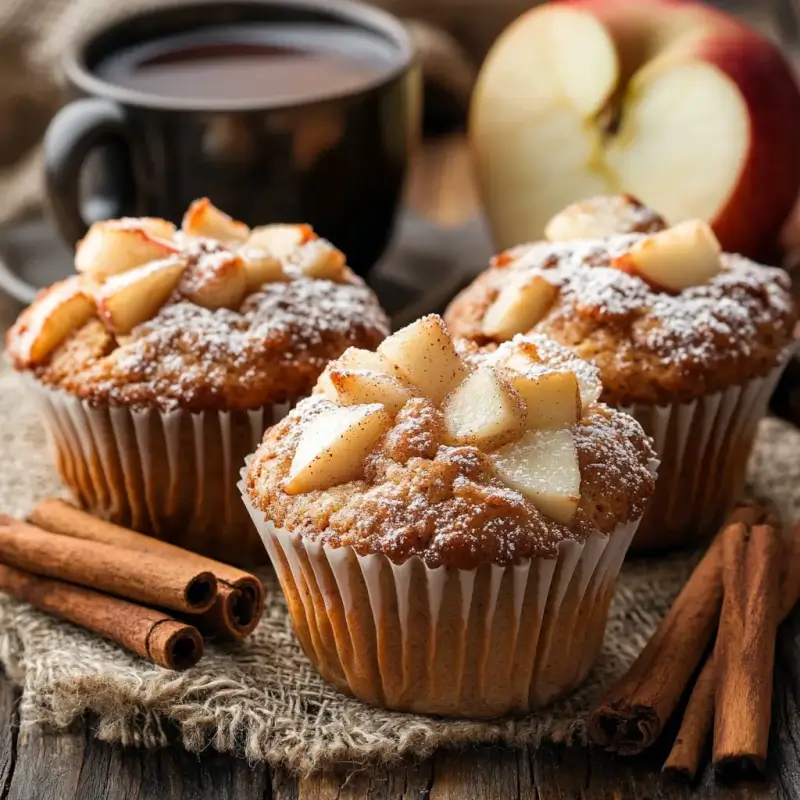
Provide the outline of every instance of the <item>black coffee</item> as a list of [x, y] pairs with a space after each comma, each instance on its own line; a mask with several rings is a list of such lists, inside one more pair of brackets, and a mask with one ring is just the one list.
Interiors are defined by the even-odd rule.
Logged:
[[394, 63], [392, 47], [377, 36], [344, 26], [278, 23], [252, 23], [245, 25], [214, 28], [158, 39], [120, 51], [101, 61], [93, 70], [108, 82], [137, 91], [178, 99], [257, 101], [267, 99], [285, 100], [358, 90], [391, 69]]

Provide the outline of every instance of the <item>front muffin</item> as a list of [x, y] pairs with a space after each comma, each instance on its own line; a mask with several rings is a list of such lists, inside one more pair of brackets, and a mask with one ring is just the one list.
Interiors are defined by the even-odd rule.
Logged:
[[265, 434], [241, 484], [245, 501], [274, 563], [303, 649], [324, 677], [337, 687], [377, 706], [447, 715], [486, 716], [524, 712], [543, 705], [577, 686], [586, 676], [600, 648], [613, 585], [639, 519], [654, 488], [653, 451], [635, 420], [596, 402], [600, 391], [595, 369], [543, 337], [515, 340], [489, 356], [459, 356], [440, 318], [431, 315], [392, 335], [374, 352], [352, 348], [325, 370], [314, 393]]
[[655, 441], [661, 463], [657, 492], [633, 545], [660, 549], [712, 533], [742, 492], [746, 464], [758, 420], [765, 414], [768, 398], [789, 355], [796, 316], [787, 275], [781, 270], [762, 266], [734, 254], [722, 253], [708, 225], [694, 220], [669, 228], [659, 216], [629, 197], [595, 198], [567, 209], [551, 221], [546, 233], [551, 240], [521, 246], [497, 255], [492, 266], [452, 302], [445, 316], [454, 334], [489, 349], [519, 333], [543, 332], [598, 367], [604, 389], [601, 399], [634, 415]]
[[132, 218], [96, 223], [77, 247], [75, 262], [78, 273], [41, 293], [8, 333], [8, 352], [16, 369], [28, 374], [41, 404], [60, 476], [82, 504], [95, 513], [209, 555], [244, 563], [263, 556], [263, 550], [243, 509], [235, 487], [237, 467], [267, 429], [300, 398], [308, 394], [326, 364], [350, 346], [376, 346], [388, 332], [388, 322], [372, 292], [346, 267], [344, 255], [305, 225], [268, 225], [251, 230], [202, 200], [191, 205], [180, 230], [162, 219]]

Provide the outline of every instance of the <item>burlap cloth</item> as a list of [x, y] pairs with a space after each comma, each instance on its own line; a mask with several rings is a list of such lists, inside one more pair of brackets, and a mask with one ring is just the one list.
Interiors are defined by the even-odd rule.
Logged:
[[[0, 594], [0, 659], [8, 675], [22, 687], [21, 724], [23, 734], [33, 726], [61, 728], [88, 711], [96, 721], [95, 733], [104, 740], [149, 747], [165, 745], [177, 734], [185, 747], [195, 752], [209, 746], [305, 773], [335, 761], [390, 761], [405, 755], [424, 756], [438, 747], [477, 742], [535, 744], [541, 740], [584, 741], [586, 716], [608, 684], [625, 670], [652, 633], [691, 568], [693, 556], [684, 554], [663, 560], [635, 560], [624, 567], [613, 602], [603, 652], [589, 679], [578, 692], [546, 711], [522, 719], [485, 722], [443, 720], [373, 709], [334, 691], [320, 679], [305, 658], [294, 637], [275, 577], [265, 572], [267, 603], [266, 617], [248, 641], [236, 647], [210, 646], [198, 666], [184, 673], [169, 672], [149, 664], [91, 634], [51, 618]], [[37, 499], [60, 491], [37, 417], [16, 376], [0, 357], [0, 509], [23, 515]], [[749, 473], [755, 494], [771, 498], [786, 518], [796, 519], [800, 497], [800, 432], [777, 420], [763, 422]], [[6, 301], [0, 296], [0, 331]]]

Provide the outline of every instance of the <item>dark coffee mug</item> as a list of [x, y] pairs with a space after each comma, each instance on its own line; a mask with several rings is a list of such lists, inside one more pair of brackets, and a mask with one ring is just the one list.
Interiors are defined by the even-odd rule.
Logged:
[[[284, 221], [305, 221], [347, 253], [351, 267], [363, 273], [374, 264], [390, 238], [410, 149], [416, 135], [419, 75], [409, 37], [400, 21], [377, 9], [344, 0], [193, 0], [141, 11], [85, 35], [65, 54], [64, 67], [73, 98], [54, 118], [45, 138], [45, 159], [49, 196], [61, 233], [72, 245], [95, 219], [149, 215], [179, 222], [190, 201], [207, 195], [220, 209], [252, 225]], [[115, 85], [96, 74], [97, 64], [117, 52], [162, 37], [242, 23], [310, 23], [315, 26], [352, 27], [380, 41], [390, 55], [391, 65], [352, 91], [324, 91], [291, 99], [270, 99], [268, 87], [259, 101], [175, 99]]]

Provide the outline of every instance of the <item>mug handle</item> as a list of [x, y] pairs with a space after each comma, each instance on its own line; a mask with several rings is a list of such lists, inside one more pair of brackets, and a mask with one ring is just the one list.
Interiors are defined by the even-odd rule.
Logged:
[[44, 138], [44, 159], [47, 190], [56, 221], [65, 240], [71, 244], [82, 238], [92, 221], [85, 218], [81, 206], [81, 175], [84, 164], [92, 151], [101, 146], [110, 148], [118, 168], [112, 177], [114, 186], [110, 196], [103, 196], [102, 200], [109, 205], [96, 218], [107, 218], [125, 216], [127, 207], [132, 205], [134, 183], [131, 169], [130, 126], [125, 110], [120, 104], [106, 98], [80, 98], [63, 106], [51, 121]]

